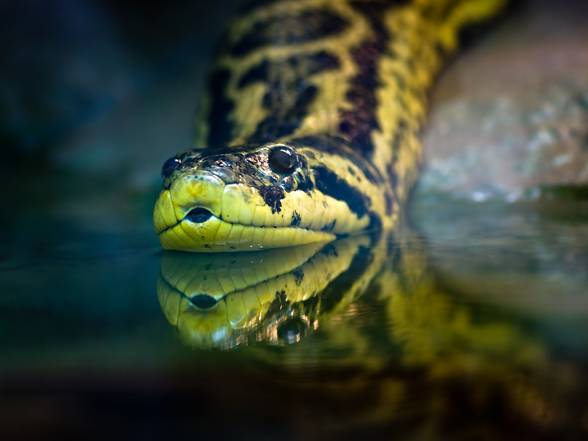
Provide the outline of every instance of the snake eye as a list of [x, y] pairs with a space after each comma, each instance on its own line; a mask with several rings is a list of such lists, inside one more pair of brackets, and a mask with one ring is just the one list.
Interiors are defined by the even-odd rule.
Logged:
[[268, 159], [269, 165], [272, 171], [278, 174], [283, 174], [283, 175], [292, 173], [298, 165], [298, 159], [296, 153], [288, 147], [284, 146], [277, 146], [270, 149]]
[[161, 173], [163, 178], [165, 179], [171, 176], [172, 173], [179, 168], [181, 164], [181, 160], [175, 157], [172, 157], [165, 161], [165, 163], [163, 164]]

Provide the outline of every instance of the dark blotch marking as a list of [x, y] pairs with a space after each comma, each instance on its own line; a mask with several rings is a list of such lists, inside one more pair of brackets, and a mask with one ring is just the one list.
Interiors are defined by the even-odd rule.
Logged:
[[298, 177], [297, 182], [297, 189], [306, 193], [310, 193], [314, 188], [314, 184], [310, 178], [305, 172], [302, 176]]
[[[371, 1], [353, 1], [349, 3], [367, 18], [374, 33], [374, 38], [362, 42], [351, 51], [352, 57], [359, 71], [351, 81], [346, 97], [353, 104], [352, 109], [340, 111], [340, 118], [339, 131], [349, 139], [354, 147], [359, 149], [365, 156], [373, 154], [374, 146], [370, 135], [373, 129], [381, 129], [375, 113], [377, 105], [376, 92], [379, 82], [377, 75], [377, 64], [381, 55], [385, 52], [388, 42], [391, 37], [382, 20], [382, 12], [391, 2], [374, 0]], [[407, 4], [407, 1], [392, 2], [393, 5]]]
[[285, 290], [275, 291], [275, 296], [269, 307], [265, 317], [269, 317], [273, 315], [280, 315], [281, 311], [287, 307], [289, 302], [288, 302]]
[[279, 302], [280, 304], [284, 306], [288, 304], [289, 303], [287, 299], [286, 292], [285, 290], [279, 290], [281, 291], [276, 291], [275, 296], [275, 301]]
[[360, 218], [368, 212], [368, 202], [365, 196], [360, 192], [341, 179], [334, 173], [322, 165], [313, 169], [315, 176], [316, 188], [324, 194], [328, 195], [338, 200], [345, 201], [351, 210]]
[[257, 82], [264, 82], [267, 86], [267, 90], [262, 99], [262, 105], [267, 111], [268, 116], [259, 123], [255, 131], [248, 139], [248, 143], [263, 144], [291, 134], [298, 128], [308, 112], [308, 108], [318, 94], [317, 88], [309, 82], [309, 77], [315, 74], [329, 70], [336, 69], [340, 64], [339, 58], [325, 51], [321, 51], [313, 54], [295, 56], [273, 61], [265, 60], [244, 73], [239, 82], [238, 86], [242, 88]]
[[217, 300], [213, 297], [208, 295], [203, 294], [199, 294], [189, 298], [189, 300], [192, 305], [200, 309], [209, 309], [213, 307], [217, 304]]
[[295, 279], [295, 283], [298, 287], [301, 284], [304, 278], [304, 271], [300, 268], [296, 268], [292, 273]]
[[392, 194], [390, 192], [386, 192], [385, 197], [385, 212], [387, 216], [391, 215], [393, 210], [394, 203]]
[[332, 154], [343, 155], [354, 163], [362, 172], [368, 181], [375, 184], [380, 184], [383, 180], [377, 175], [377, 170], [371, 168], [364, 157], [357, 152], [349, 148], [349, 141], [338, 136], [324, 135], [311, 135], [294, 138], [288, 142], [294, 146], [303, 147], [312, 147], [318, 150]]
[[225, 94], [230, 78], [230, 73], [227, 69], [222, 69], [212, 73], [210, 80], [211, 107], [209, 115], [209, 124], [208, 145], [213, 146], [226, 145], [232, 138], [234, 127], [230, 119], [230, 115], [234, 108], [234, 104]]
[[262, 186], [258, 190], [264, 201], [271, 209], [273, 213], [279, 213], [281, 210], [281, 200], [285, 197], [285, 193], [283, 189], [279, 186]]
[[327, 9], [312, 9], [293, 13], [286, 13], [274, 15], [265, 20], [256, 22], [247, 33], [238, 41], [234, 44], [230, 51], [233, 56], [240, 57], [262, 47], [269, 46], [288, 46], [307, 42], [339, 34], [348, 26], [347, 21], [335, 13]]
[[243, 74], [238, 83], [239, 89], [258, 82], [270, 82], [270, 72], [276, 72], [277, 69], [282, 69], [286, 68], [289, 70], [302, 71], [307, 75], [312, 75], [340, 67], [340, 60], [334, 55], [326, 51], [321, 51], [306, 55], [298, 55], [285, 58], [277, 59], [271, 62], [266, 59], [251, 68]]
[[330, 257], [337, 257], [339, 256], [336, 248], [333, 244], [328, 244], [321, 250], [321, 254], [323, 254]]
[[321, 312], [327, 312], [333, 309], [339, 304], [354, 282], [366, 271], [373, 259], [373, 256], [369, 248], [361, 247], [354, 256], [348, 269], [332, 281], [323, 292], [321, 296], [322, 301], [321, 306]]
[[252, 67], [241, 76], [238, 83], [238, 88], [242, 89], [252, 84], [259, 82], [263, 82], [267, 81], [269, 77], [270, 65], [271, 64], [266, 58], [262, 62]]
[[333, 220], [333, 221], [327, 224], [321, 228], [321, 231], [328, 232], [332, 232], [334, 229], [336, 224], [336, 220]]
[[375, 214], [376, 213], [371, 213], [370, 216], [370, 221], [367, 230], [372, 231], [380, 231], [382, 227], [382, 223], [380, 217]]
[[301, 222], [301, 218], [300, 214], [296, 211], [294, 211], [292, 215], [292, 218], [290, 224], [292, 226], [299, 226]]
[[341, 110], [340, 117], [339, 131], [350, 139], [353, 146], [360, 149], [365, 155], [373, 153], [374, 147], [370, 135], [372, 130], [381, 128], [375, 116], [375, 110], [377, 105], [376, 90], [379, 84], [377, 77], [377, 65], [378, 59], [385, 49], [389, 36], [387, 31], [381, 20], [381, 12], [375, 11], [373, 3], [353, 2], [352, 5], [367, 17], [375, 34], [375, 38], [364, 41], [352, 50], [351, 54], [354, 62], [358, 67], [358, 74], [350, 81], [351, 85], [346, 95], [347, 99], [353, 104], [353, 108], [348, 110]]
[[263, 107], [269, 110], [269, 116], [264, 119], [257, 127], [255, 133], [249, 138], [249, 142], [265, 143], [270, 141], [293, 133], [299, 126], [304, 117], [307, 113], [307, 109], [315, 98], [318, 92], [316, 87], [301, 79], [293, 87], [298, 90], [295, 101], [289, 106], [287, 102], [289, 100], [282, 94], [278, 92], [282, 89], [269, 86], [269, 92], [263, 97]]

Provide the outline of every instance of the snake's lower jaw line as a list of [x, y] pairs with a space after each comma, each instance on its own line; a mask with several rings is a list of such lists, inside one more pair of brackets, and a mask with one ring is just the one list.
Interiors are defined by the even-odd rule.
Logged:
[[169, 250], [200, 252], [216, 252], [255, 251], [265, 249], [279, 248], [321, 242], [328, 242], [335, 239], [336, 235], [332, 233], [295, 227], [265, 227], [250, 225], [233, 224], [210, 214], [194, 209], [179, 223], [163, 231], [159, 235], [160, 241], [163, 248]]

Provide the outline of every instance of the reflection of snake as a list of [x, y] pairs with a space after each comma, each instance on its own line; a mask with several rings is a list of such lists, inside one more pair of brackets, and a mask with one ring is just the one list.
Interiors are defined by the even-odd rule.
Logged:
[[263, 340], [275, 343], [290, 343], [299, 341], [306, 333], [318, 328], [319, 317], [341, 309], [363, 293], [376, 274], [380, 271], [385, 255], [383, 240], [375, 241], [375, 237], [362, 235], [344, 239], [326, 245], [314, 244], [291, 248], [239, 254], [197, 255], [170, 252], [163, 255], [157, 289], [160, 303], [168, 321], [177, 328], [184, 339], [193, 345], [229, 348], [246, 343], [250, 340]]
[[[437, 282], [427, 264], [423, 244], [404, 228], [398, 239], [381, 234], [357, 235], [324, 244], [317, 244], [248, 253], [216, 254], [200, 254], [165, 252], [162, 257], [157, 290], [160, 303], [167, 320], [177, 328], [185, 341], [197, 347], [216, 346], [227, 348], [259, 341], [279, 344], [297, 342], [309, 331], [318, 329], [320, 324], [326, 324], [361, 298], [369, 289], [369, 295], [380, 302], [394, 326], [394, 340], [407, 346], [407, 363], [428, 363], [436, 359], [438, 354], [448, 350], [468, 352], [472, 345], [485, 350], [498, 343], [502, 350], [518, 352], [517, 357], [534, 362], [539, 360], [541, 351], [534, 339], [522, 336], [518, 328], [501, 319], [488, 321], [479, 318], [472, 320], [470, 308], [452, 302], [451, 295], [436, 286]], [[304, 323], [302, 335], [291, 338], [286, 331], [291, 320]], [[446, 356], [442, 362], [449, 363]]]
[[[350, 418], [337, 416], [337, 427], [348, 428], [355, 424], [398, 421], [417, 435], [406, 439], [483, 439], [490, 427], [498, 431], [492, 439], [511, 439], [501, 433], [515, 421], [533, 431], [554, 428], [570, 417], [576, 395], [583, 396], [583, 389], [572, 391], [568, 384], [581, 384], [581, 372], [550, 356], [549, 349], [528, 325], [496, 309], [475, 307], [445, 290], [427, 266], [422, 244], [404, 233], [396, 238], [358, 235], [329, 243], [253, 253], [205, 255], [164, 252], [157, 292], [165, 317], [179, 331], [181, 339], [196, 348], [247, 346], [257, 363], [266, 364], [272, 369], [287, 369], [300, 374], [285, 385], [297, 392], [288, 394], [334, 404], [343, 402], [362, 403], [354, 408]], [[326, 369], [329, 375], [312, 377], [312, 369]], [[369, 319], [360, 312], [367, 306], [374, 307]], [[285, 348], [267, 346], [260, 341], [280, 345], [295, 343]], [[455, 438], [440, 435], [449, 428], [455, 432]], [[470, 411], [464, 419], [463, 410]]]
[[399, 210], [416, 175], [421, 150], [417, 136], [425, 115], [426, 93], [445, 58], [456, 50], [458, 32], [495, 15], [507, 0], [266, 0], [250, 6], [230, 29], [210, 85], [210, 95], [198, 127], [197, 145], [209, 148], [191, 150], [170, 159], [163, 166], [164, 187], [154, 209], [154, 223], [164, 249], [207, 251], [247, 250], [328, 241], [338, 236], [376, 227], [393, 228], [398, 224]]

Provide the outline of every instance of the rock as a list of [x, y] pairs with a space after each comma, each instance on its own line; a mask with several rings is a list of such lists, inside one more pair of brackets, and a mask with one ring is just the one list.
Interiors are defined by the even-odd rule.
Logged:
[[455, 194], [479, 201], [494, 197], [514, 201], [526, 195], [538, 194], [533, 190], [546, 186], [583, 185], [588, 183], [588, 44], [588, 5], [584, 2], [567, 2], [555, 8], [546, 0], [530, 1], [491, 32], [476, 46], [462, 55], [450, 66], [441, 79], [432, 98], [432, 112], [424, 137], [425, 163], [419, 189], [420, 194], [433, 191]]

